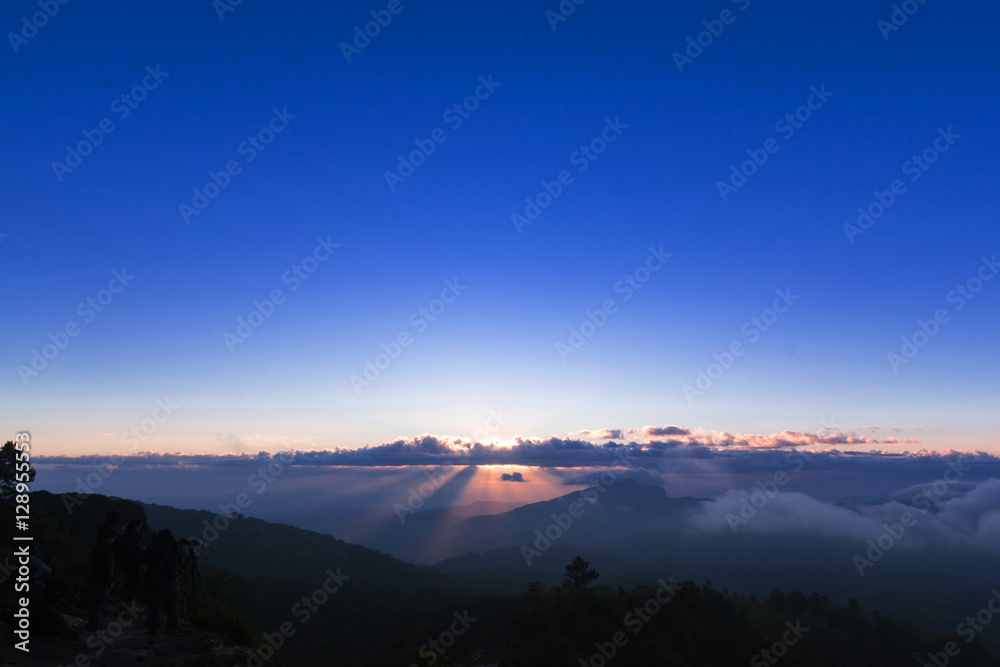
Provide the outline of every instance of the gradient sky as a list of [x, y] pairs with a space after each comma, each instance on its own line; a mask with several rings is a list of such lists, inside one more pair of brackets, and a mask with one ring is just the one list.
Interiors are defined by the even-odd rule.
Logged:
[[[25, 43], [0, 46], [4, 103], [0, 256], [6, 268], [0, 341], [0, 428], [32, 431], [36, 455], [108, 454], [128, 450], [120, 434], [156, 415], [158, 399], [179, 406], [142, 443], [143, 450], [217, 453], [257, 449], [357, 447], [425, 433], [508, 438], [665, 424], [748, 433], [818, 430], [829, 418], [847, 430], [873, 425], [921, 443], [884, 448], [973, 448], [999, 454], [1000, 280], [989, 281], [960, 311], [947, 295], [997, 253], [998, 64], [995, 37], [1000, 8], [993, 2], [927, 3], [886, 39], [876, 23], [891, 18], [891, 3], [584, 3], [553, 30], [545, 14], [557, 2], [417, 3], [402, 0], [402, 11], [348, 63], [340, 45], [387, 3], [243, 3], [220, 18], [210, 1], [101, 8], [68, 3]], [[870, 229], [850, 242], [843, 228], [897, 178], [908, 188]], [[518, 232], [510, 218], [565, 169], [575, 179], [535, 221]], [[950, 318], [910, 362], [894, 370], [886, 357], [941, 308]], [[715, 184], [773, 137], [781, 147], [724, 202]], [[233, 159], [242, 171], [187, 224], [178, 208]], [[556, 346], [609, 298], [618, 308], [580, 350], [561, 360]], [[439, 127], [448, 137], [392, 192], [384, 174]], [[359, 395], [350, 379], [403, 331], [413, 342]], [[61, 182], [52, 166], [107, 117], [115, 129]], [[277, 288], [287, 297], [247, 340], [231, 349], [223, 337]], [[689, 401], [683, 389], [736, 340], [747, 350], [701, 395]], [[734, 14], [722, 33], [679, 73], [673, 56], [726, 8]], [[672, 256], [628, 302], [614, 287], [660, 247]], [[740, 330], [787, 289], [800, 298], [755, 342]], [[282, 277], [316, 249], [318, 236], [341, 245], [297, 290]], [[913, 183], [903, 165], [933, 144], [941, 127], [961, 136]], [[238, 147], [271, 121], [275, 108], [296, 116], [250, 163]], [[610, 117], [628, 126], [581, 174], [572, 154], [600, 135]], [[823, 86], [833, 94], [787, 139], [774, 125]], [[410, 317], [441, 294], [447, 279], [468, 286], [423, 332]], [[457, 129], [442, 115], [491, 76], [499, 85]], [[124, 269], [135, 278], [91, 321], [77, 309]], [[70, 322], [80, 331], [36, 376], [19, 371]], [[125, 118], [111, 106], [158, 66], [166, 75]], [[38, 4], [17, 0], [0, 8], [2, 32], [19, 32]]]

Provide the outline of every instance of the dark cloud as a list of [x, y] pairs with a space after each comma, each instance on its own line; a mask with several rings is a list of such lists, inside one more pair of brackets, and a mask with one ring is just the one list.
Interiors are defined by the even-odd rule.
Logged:
[[[812, 444], [816, 439], [849, 440], [858, 436], [833, 433], [753, 436], [697, 432], [642, 442], [634, 429], [628, 442], [596, 442], [569, 437], [515, 438], [509, 446], [428, 435], [357, 449], [260, 451], [225, 454], [141, 453], [129, 456], [37, 456], [33, 460], [39, 471], [37, 488], [59, 491], [79, 491], [83, 480], [98, 479], [97, 492], [187, 507], [214, 509], [249, 488], [247, 479], [279, 462], [282, 473], [254, 505], [255, 516], [280, 520], [291, 513], [301, 516], [298, 525], [312, 528], [332, 525], [331, 506], [341, 507], [344, 523], [355, 521], [358, 510], [391, 515], [393, 505], [426, 480], [423, 473], [434, 468], [447, 470], [453, 480], [437, 491], [430, 503], [444, 507], [459, 502], [465, 492], [462, 480], [483, 465], [513, 465], [529, 469], [503, 481], [521, 482], [519, 491], [547, 493], [553, 477], [561, 488], [589, 485], [611, 468], [618, 479], [664, 487], [669, 495], [717, 499], [703, 514], [701, 526], [720, 525], [747, 493], [780, 479], [784, 481], [768, 510], [776, 516], [759, 524], [778, 528], [786, 522], [858, 525], [852, 515], [862, 515], [865, 530], [915, 504], [914, 497], [931, 498], [928, 513], [952, 517], [954, 528], [1000, 546], [1000, 511], [994, 501], [1000, 491], [982, 482], [1000, 476], [1000, 457], [982, 452], [894, 452], [821, 449]], [[778, 440], [801, 443], [795, 447], [774, 447]], [[960, 478], [944, 482], [958, 468]], [[927, 521], [944, 529], [948, 522]]]
[[[858, 472], [863, 469], [928, 469], [942, 466], [958, 457], [985, 465], [997, 466], [1000, 458], [984, 453], [933, 452], [899, 453], [829, 449], [808, 449], [818, 445], [830, 447], [876, 442], [845, 433], [815, 434], [786, 431], [770, 435], [737, 435], [726, 433], [701, 433], [639, 441], [597, 443], [582, 439], [553, 437], [543, 439], [516, 437], [511, 444], [483, 443], [454, 438], [426, 435], [355, 449], [262, 451], [257, 453], [203, 454], [141, 452], [133, 455], [37, 456], [35, 460], [39, 465], [146, 467], [171, 466], [240, 466], [257, 464], [281, 457], [282, 462], [297, 466], [514, 465], [540, 467], [608, 467], [623, 466], [665, 469], [684, 467], [686, 462], [714, 462], [717, 468], [749, 471], [779, 468], [788, 451], [798, 451], [811, 460], [810, 467], [821, 467], [826, 470]], [[929, 480], [917, 477], [912, 483], [921, 483]]]
[[[153, 472], [172, 470], [189, 471], [234, 470], [249, 475], [275, 459], [288, 468], [313, 471], [323, 476], [322, 468], [400, 469], [415, 466], [472, 467], [482, 465], [504, 465], [570, 471], [568, 476], [609, 469], [635, 469], [640, 483], [663, 484], [670, 493], [711, 498], [773, 478], [776, 473], [800, 467], [783, 491], [801, 492], [825, 501], [869, 501], [888, 498], [889, 494], [938, 480], [949, 465], [959, 460], [972, 469], [961, 481], [968, 484], [1000, 475], [1000, 458], [981, 452], [883, 452], [871, 447], [866, 451], [842, 450], [837, 446], [897, 442], [891, 439], [879, 441], [846, 432], [821, 431], [817, 433], [790, 431], [767, 435], [689, 430], [687, 435], [661, 436], [642, 439], [643, 429], [664, 434], [670, 426], [627, 430], [628, 440], [595, 442], [583, 437], [515, 438], [507, 443], [485, 443], [428, 434], [355, 449], [262, 451], [225, 454], [141, 453], [129, 456], [37, 456], [34, 464], [71, 480], [93, 473], [91, 466]], [[663, 476], [652, 480], [648, 475]]]
[[[635, 484], [661, 486], [666, 483], [663, 477], [656, 469], [640, 468], [632, 469], [613, 469], [616, 482], [628, 481]], [[607, 479], [601, 480], [602, 473], [606, 475], [608, 470], [595, 470], [563, 478], [563, 485], [579, 485], [594, 486], [607, 484]]]
[[504, 473], [500, 475], [499, 480], [505, 482], [528, 482], [523, 476], [521, 472], [515, 472], [513, 473]]
[[691, 430], [675, 426], [670, 426], [656, 427], [648, 426], [643, 429], [643, 433], [648, 437], [677, 436], [685, 436], [690, 434]]
[[652, 440], [647, 447], [657, 450], [661, 450], [686, 445], [685, 441], [674, 439], [667, 440]]

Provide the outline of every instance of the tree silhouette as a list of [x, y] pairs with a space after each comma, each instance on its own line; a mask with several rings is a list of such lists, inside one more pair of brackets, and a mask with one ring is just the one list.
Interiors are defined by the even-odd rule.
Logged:
[[563, 585], [566, 589], [580, 590], [580, 591], [588, 589], [591, 583], [597, 579], [600, 575], [595, 569], [589, 569], [589, 563], [578, 556], [565, 568], [566, 573]]
[[[0, 498], [7, 500], [13, 499], [16, 493], [17, 477], [17, 452], [14, 442], [8, 440], [0, 450]], [[28, 472], [27, 481], [30, 482], [34, 480], [36, 472], [31, 466], [25, 472], [23, 462], [21, 473]]]

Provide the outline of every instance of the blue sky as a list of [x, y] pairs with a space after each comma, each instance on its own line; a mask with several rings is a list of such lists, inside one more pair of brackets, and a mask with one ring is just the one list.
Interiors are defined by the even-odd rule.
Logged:
[[[996, 453], [1000, 280], [988, 281], [959, 311], [948, 295], [996, 255], [997, 58], [993, 32], [1000, 10], [991, 3], [926, 3], [885, 39], [877, 21], [891, 19], [891, 4], [711, 3], [584, 3], [552, 29], [544, 3], [403, 3], [387, 25], [347, 62], [341, 46], [386, 3], [242, 3], [221, 18], [208, 0], [101, 10], [70, 2], [25, 42], [0, 46], [5, 105], [0, 254], [5, 263], [0, 422], [8, 433], [29, 429], [53, 455], [122, 452], [121, 433], [157, 415], [157, 399], [178, 405], [142, 442], [146, 450], [218, 453], [246, 449], [357, 447], [425, 433], [508, 438], [663, 424], [747, 433], [818, 430], [831, 418], [845, 431], [875, 424], [931, 449], [972, 448]], [[853, 244], [843, 227], [898, 178], [907, 189]], [[438, 128], [448, 137], [393, 192], [384, 175]], [[530, 226], [517, 230], [510, 219], [566, 169], [574, 179]], [[779, 148], [724, 202], [716, 184], [773, 137]], [[894, 370], [887, 357], [941, 308], [949, 317], [914, 357]], [[240, 170], [202, 212], [186, 221], [179, 208], [232, 160]], [[556, 347], [610, 298], [615, 310], [578, 351], [561, 357]], [[284, 298], [244, 342], [228, 346], [224, 337], [277, 289]], [[402, 333], [411, 343], [360, 392], [350, 380]], [[52, 168], [105, 119], [115, 127], [70, 174]], [[645, 265], [651, 247], [672, 255], [627, 302], [615, 285]], [[736, 341], [746, 351], [690, 401], [684, 390]], [[78, 308], [123, 270], [135, 277], [90, 321]], [[799, 298], [752, 342], [743, 325], [772, 307], [779, 289]], [[903, 169], [950, 127], [953, 141], [915, 182]], [[443, 114], [481, 87], [480, 77], [499, 83], [456, 129]], [[808, 102], [814, 86], [833, 93], [788, 137], [775, 124]], [[289, 272], [316, 252], [319, 238], [340, 245], [295, 290]], [[71, 322], [80, 329], [36, 374], [21, 369]], [[580, 172], [575, 152], [599, 136], [617, 118], [621, 133]], [[679, 72], [673, 56], [706, 29], [705, 21], [724, 30]], [[39, 5], [18, 0], [0, 10], [3, 33], [19, 31]], [[250, 160], [244, 141], [267, 128], [278, 110], [282, 130]], [[144, 81], [150, 88], [125, 118], [115, 101]], [[448, 280], [464, 286], [451, 303], [436, 303]], [[443, 307], [432, 323], [418, 312]]]

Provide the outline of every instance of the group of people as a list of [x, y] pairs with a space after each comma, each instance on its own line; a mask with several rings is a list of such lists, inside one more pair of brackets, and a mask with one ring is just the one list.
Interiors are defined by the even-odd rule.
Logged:
[[88, 581], [89, 602], [87, 631], [100, 630], [100, 610], [114, 584], [116, 570], [121, 572], [123, 582], [119, 595], [121, 603], [134, 604], [144, 583], [148, 608], [146, 628], [151, 634], [160, 631], [161, 610], [166, 618], [165, 633], [175, 632], [177, 624], [177, 580], [181, 557], [181, 548], [168, 528], [154, 534], [147, 546], [143, 546], [143, 533], [150, 531], [150, 527], [136, 519], [130, 520], [120, 535], [117, 526], [121, 518], [121, 512], [113, 510], [107, 513], [105, 521], [99, 528]]

